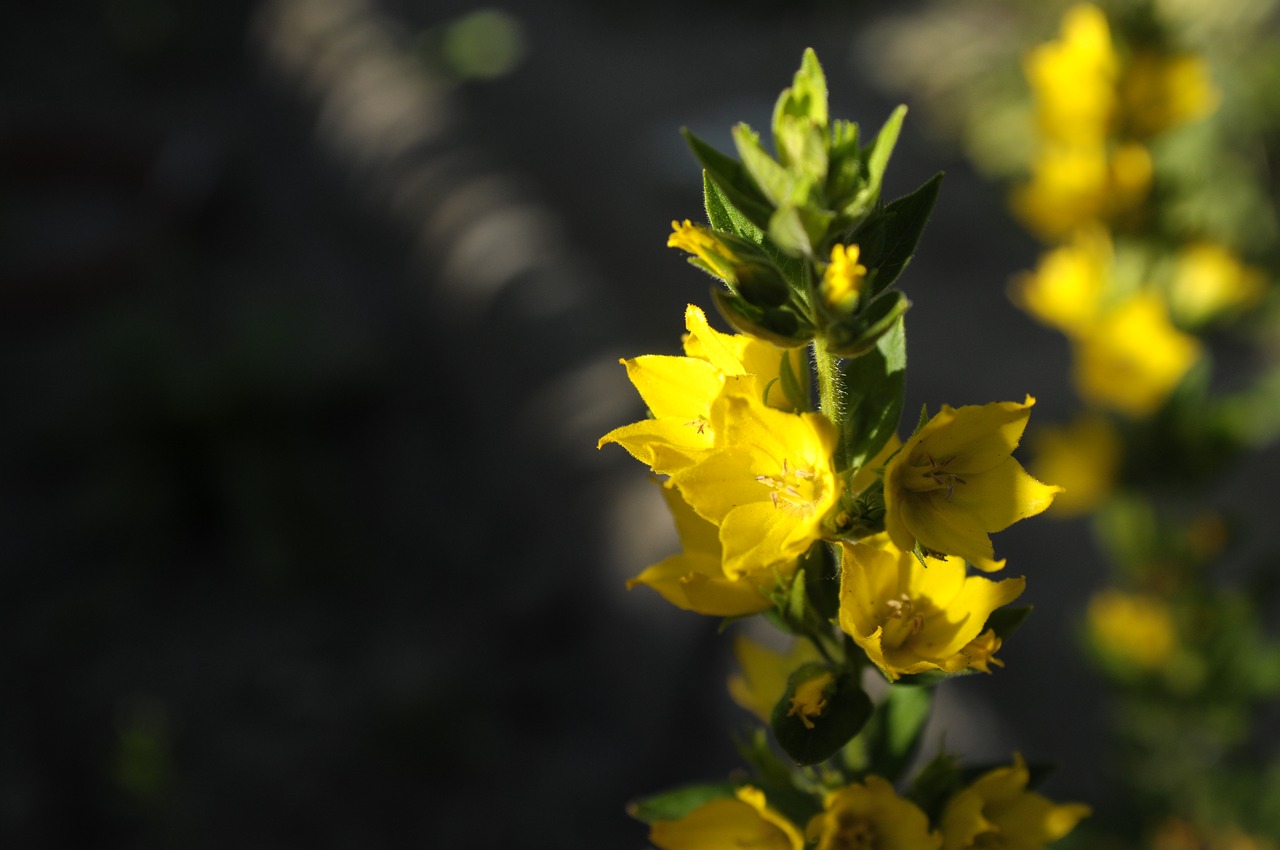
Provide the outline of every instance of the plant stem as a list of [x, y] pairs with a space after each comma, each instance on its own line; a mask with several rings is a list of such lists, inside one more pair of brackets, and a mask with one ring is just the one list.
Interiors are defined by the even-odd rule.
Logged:
[[814, 338], [812, 345], [813, 357], [819, 393], [819, 409], [831, 422], [839, 427], [843, 413], [840, 382], [839, 358], [828, 351], [824, 338], [820, 336]]

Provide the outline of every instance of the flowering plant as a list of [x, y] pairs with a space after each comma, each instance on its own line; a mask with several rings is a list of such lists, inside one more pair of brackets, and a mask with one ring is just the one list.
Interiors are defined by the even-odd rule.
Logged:
[[[1003, 568], [988, 535], [1047, 509], [1060, 489], [1032, 478], [1013, 457], [1034, 399], [925, 411], [904, 444], [897, 434], [904, 396], [906, 296], [894, 286], [915, 251], [940, 187], [940, 174], [903, 198], [882, 204], [881, 184], [904, 117], [901, 106], [869, 140], [855, 123], [828, 117], [825, 76], [809, 50], [773, 113], [773, 155], [746, 124], [733, 129], [737, 160], [685, 134], [703, 169], [707, 225], [677, 220], [668, 242], [714, 279], [712, 302], [737, 333], [716, 332], [698, 306], [685, 309], [684, 356], [646, 355], [622, 362], [651, 415], [603, 435], [599, 445], [616, 443], [658, 475], [684, 550], [643, 570], [630, 584], [650, 587], [680, 609], [733, 619], [760, 613], [797, 642], [785, 656], [740, 639], [742, 674], [730, 684], [734, 697], [767, 723], [781, 756], [763, 732], [742, 748], [754, 771], [749, 781], [695, 785], [637, 802], [630, 811], [650, 826], [650, 840], [662, 850], [707, 850], [738, 846], [828, 850], [1042, 846], [1070, 831], [1088, 808], [1054, 804], [1028, 789], [1030, 773], [1019, 755], [1010, 766], [974, 772], [943, 752], [911, 776], [934, 686], [949, 677], [1002, 666], [995, 655], [1030, 611], [1009, 606], [1025, 589], [1024, 578], [989, 578]], [[879, 671], [878, 699], [867, 689]]]

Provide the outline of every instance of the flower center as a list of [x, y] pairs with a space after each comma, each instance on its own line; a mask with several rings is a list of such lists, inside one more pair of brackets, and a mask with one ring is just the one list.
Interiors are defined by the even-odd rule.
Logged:
[[897, 598], [886, 600], [884, 604], [887, 610], [882, 622], [881, 646], [886, 649], [898, 649], [911, 637], [919, 633], [923, 627], [925, 618], [924, 612], [916, 610], [914, 601], [904, 593]]
[[840, 814], [837, 824], [837, 829], [826, 847], [832, 850], [876, 850], [878, 843], [878, 836], [874, 825], [860, 817], [847, 812]]
[[812, 515], [823, 494], [823, 483], [819, 475], [811, 469], [791, 466], [785, 457], [782, 461], [780, 472], [774, 475], [757, 475], [756, 480], [770, 489], [769, 497], [775, 507], [786, 511], [794, 516], [805, 517]]
[[902, 484], [903, 488], [915, 492], [928, 492], [946, 489], [946, 499], [950, 499], [956, 485], [966, 483], [965, 479], [956, 473], [947, 471], [947, 466], [956, 458], [948, 457], [937, 459], [927, 450], [913, 455], [911, 462], [905, 469]]

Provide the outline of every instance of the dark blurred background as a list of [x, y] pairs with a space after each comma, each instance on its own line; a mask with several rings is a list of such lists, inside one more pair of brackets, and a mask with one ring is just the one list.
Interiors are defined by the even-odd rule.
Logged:
[[[747, 723], [723, 691], [729, 642], [711, 622], [622, 583], [676, 545], [646, 473], [617, 449], [595, 450], [598, 435], [641, 414], [617, 357], [676, 350], [687, 301], [709, 306], [708, 281], [664, 245], [671, 219], [700, 216], [700, 172], [676, 132], [684, 124], [725, 149], [735, 120], [766, 128], [773, 102], [810, 44], [826, 65], [834, 113], [876, 128], [896, 102], [875, 90], [854, 46], [871, 21], [914, 4], [783, 2], [596, 4], [566, 0], [481, 5], [443, 0], [355, 0], [18, 2], [0, 10], [0, 371], [3, 393], [0, 625], [0, 845], [7, 847], [417, 847], [641, 848], [646, 830], [623, 813], [626, 800], [678, 783], [722, 777], [738, 764], [729, 731]], [[938, 169], [949, 172], [937, 214], [902, 285], [912, 299], [909, 409], [1039, 396], [1038, 417], [1067, 409], [1065, 343], [1017, 314], [1002, 293], [1010, 273], [1032, 265], [1037, 247], [1009, 222], [1001, 198], [910, 118], [887, 180], [886, 196], [905, 194]], [[979, 758], [1063, 760], [1052, 793], [1092, 801], [1099, 782], [1089, 751], [1099, 723], [1071, 630], [1100, 571], [1079, 526], [1039, 520], [1009, 530], [996, 543], [1040, 609], [1004, 654], [1008, 669], [945, 687], [938, 720], [949, 747]]]

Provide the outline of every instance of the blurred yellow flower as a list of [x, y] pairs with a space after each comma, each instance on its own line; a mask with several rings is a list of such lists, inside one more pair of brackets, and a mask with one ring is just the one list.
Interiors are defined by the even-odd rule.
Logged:
[[731, 281], [735, 279], [735, 267], [741, 262], [734, 251], [706, 227], [694, 224], [687, 219], [682, 222], [672, 221], [672, 233], [668, 236], [667, 247], [677, 248], [693, 255], [699, 260], [706, 270], [725, 280]]
[[993, 633], [989, 639], [982, 634], [991, 612], [1017, 598], [1026, 587], [1023, 577], [996, 582], [981, 576], [967, 576], [964, 561], [954, 557], [930, 561], [926, 568], [910, 551], [901, 551], [886, 539], [881, 547], [859, 543], [842, 543], [842, 573], [839, 624], [891, 681], [901, 676], [932, 670], [954, 672], [971, 667], [987, 671], [999, 643]]
[[675, 487], [664, 487], [663, 495], [674, 519], [683, 551], [652, 565], [626, 583], [629, 590], [639, 584], [650, 587], [672, 604], [682, 609], [711, 616], [730, 617], [757, 613], [771, 607], [772, 602], [763, 594], [773, 589], [776, 579], [774, 573], [734, 578], [727, 577], [722, 568], [722, 551], [716, 526], [699, 517], [688, 505]]
[[829, 793], [825, 799], [823, 812], [813, 817], [807, 827], [806, 836], [810, 842], [817, 841], [816, 850], [938, 850], [942, 840], [937, 831], [930, 831], [927, 815], [913, 803], [897, 795], [892, 785], [878, 776], [868, 776], [863, 783], [852, 784]]
[[764, 395], [767, 387], [770, 404], [784, 409], [790, 405], [777, 383], [784, 356], [790, 358], [794, 375], [807, 375], [799, 350], [789, 351], [750, 336], [721, 333], [710, 327], [702, 310], [692, 304], [686, 308], [686, 334], [684, 344], [686, 356], [646, 355], [622, 362], [652, 417], [615, 429], [601, 438], [598, 447], [615, 442], [659, 474], [669, 474], [690, 465], [711, 449], [715, 438], [710, 421], [710, 406], [722, 391], [727, 377], [741, 377], [744, 391]]
[[787, 653], [778, 652], [740, 635], [734, 640], [734, 654], [740, 671], [730, 677], [728, 684], [730, 695], [738, 705], [769, 723], [774, 706], [785, 693], [790, 673], [806, 663], [819, 660], [820, 656], [808, 641], [795, 640]]
[[1220, 94], [1212, 83], [1207, 62], [1203, 57], [1191, 54], [1163, 54], [1150, 50], [1142, 50], [1134, 54], [1126, 64], [1119, 91], [1123, 120], [1129, 133], [1138, 138], [1146, 138], [1210, 115], [1219, 106]]
[[1260, 270], [1243, 264], [1233, 253], [1221, 246], [1209, 243], [1194, 243], [1179, 252], [1169, 292], [1170, 308], [1176, 318], [1186, 326], [1197, 327], [1227, 314], [1237, 313], [1256, 305], [1266, 295], [1266, 278]]
[[1013, 765], [992, 770], [980, 777], [950, 800], [944, 810], [941, 821], [943, 836], [942, 850], [961, 850], [998, 847], [1002, 850], [1038, 850], [1068, 834], [1092, 810], [1084, 804], [1056, 804], [1039, 794], [1026, 790], [1029, 774], [1022, 757], [1015, 753]]
[[824, 301], [828, 306], [841, 311], [851, 311], [857, 303], [864, 285], [867, 268], [858, 262], [860, 250], [857, 244], [847, 246], [838, 244], [833, 247], [830, 262], [823, 274], [820, 286]]
[[1042, 44], [1032, 49], [1024, 60], [1024, 72], [1034, 97], [1039, 131], [1047, 140], [1072, 144], [1100, 145], [1108, 136], [1115, 107], [1115, 87], [1119, 66], [1105, 15], [1098, 7], [1081, 3], [1068, 9], [1062, 20], [1059, 39]]
[[808, 729], [815, 728], [812, 718], [821, 717], [827, 706], [830, 692], [835, 680], [834, 674], [828, 670], [824, 670], [798, 683], [793, 691], [787, 716], [798, 716], [804, 726]]
[[1046, 426], [1032, 431], [1031, 445], [1033, 453], [1032, 472], [1039, 479], [1056, 481], [1062, 487], [1049, 512], [1064, 517], [1077, 516], [1094, 510], [1112, 491], [1122, 458], [1122, 447], [1119, 435], [1110, 420], [1100, 415], [1086, 415], [1065, 426]]
[[1168, 320], [1163, 303], [1153, 293], [1138, 293], [1104, 314], [1094, 326], [1077, 340], [1074, 369], [1074, 381], [1081, 398], [1090, 405], [1114, 410], [1133, 418], [1144, 418], [1157, 410], [1201, 355], [1198, 340], [1177, 330]]
[[995, 561], [989, 535], [1048, 508], [1060, 488], [1038, 482], [1011, 456], [1027, 423], [1033, 400], [1029, 395], [1023, 403], [1005, 402], [957, 408], [945, 407], [919, 430], [887, 464], [884, 473], [885, 527], [894, 544], [905, 553], [913, 550], [918, 543], [925, 551], [959, 556], [980, 569], [990, 571], [1003, 567], [1003, 561]]
[[837, 502], [842, 491], [831, 459], [836, 443], [836, 430], [827, 418], [817, 413], [791, 414], [765, 406], [753, 392], [739, 384], [740, 378], [727, 378], [725, 389], [710, 410], [711, 427], [716, 436], [714, 449], [689, 467], [673, 472], [672, 479], [698, 514], [719, 527], [725, 575], [734, 579], [773, 570], [789, 575], [797, 558], [822, 536], [821, 521]]
[[1159, 669], [1169, 660], [1177, 646], [1176, 626], [1168, 606], [1159, 598], [1146, 595], [1125, 593], [1113, 588], [1096, 593], [1089, 603], [1087, 611], [1088, 632], [1093, 645], [1106, 656], [1144, 669]]
[[1049, 144], [1038, 152], [1032, 162], [1029, 182], [1015, 188], [1010, 197], [1011, 208], [1026, 226], [1043, 239], [1058, 240], [1069, 236], [1075, 229], [1094, 223], [1122, 220], [1138, 209], [1150, 190], [1153, 167], [1149, 153], [1139, 144], [1129, 143], [1110, 150], [1104, 145], [1073, 145]]
[[1083, 333], [1097, 318], [1110, 276], [1113, 256], [1111, 239], [1102, 227], [1085, 227], [1075, 232], [1071, 241], [1042, 255], [1034, 272], [1021, 274], [1012, 284], [1010, 294], [1015, 304], [1041, 322], [1061, 330], [1069, 335]]
[[797, 827], [768, 805], [763, 791], [750, 786], [738, 788], [735, 799], [722, 798], [710, 801], [677, 820], [654, 822], [650, 828], [650, 841], [661, 850], [724, 850], [728, 848], [751, 848], [755, 850], [803, 850], [805, 840]]

